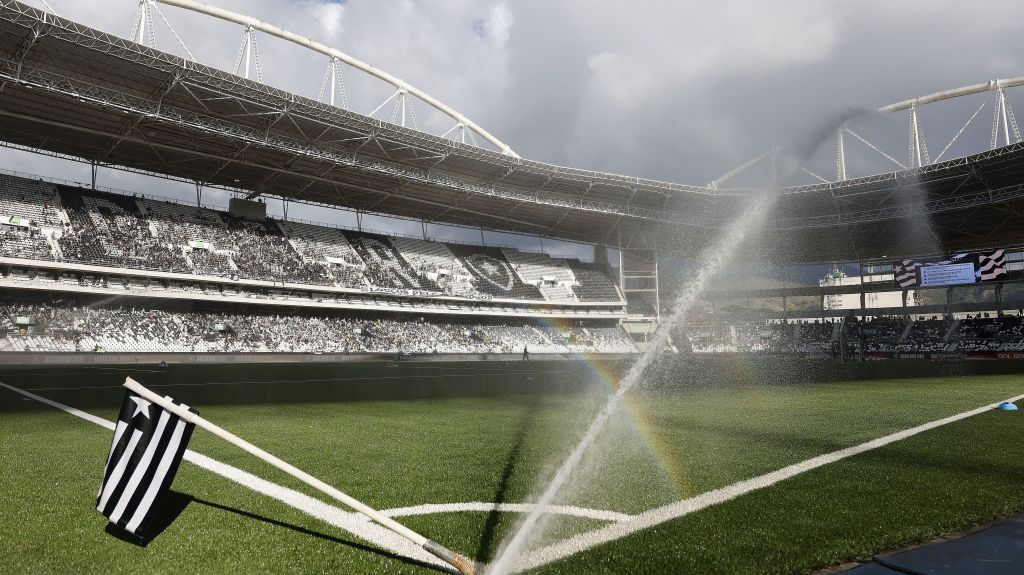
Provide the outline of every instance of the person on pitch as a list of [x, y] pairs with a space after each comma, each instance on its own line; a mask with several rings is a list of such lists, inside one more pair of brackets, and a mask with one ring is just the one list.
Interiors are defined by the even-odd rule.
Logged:
[[524, 345], [522, 361], [528, 361], [529, 359], [529, 354], [528, 347]]

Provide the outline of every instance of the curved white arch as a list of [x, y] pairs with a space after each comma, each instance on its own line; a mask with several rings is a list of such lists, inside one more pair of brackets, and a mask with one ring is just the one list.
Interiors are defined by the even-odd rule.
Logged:
[[319, 42], [248, 16], [192, 0], [152, 0], [158, 3], [177, 7], [248, 27], [285, 40], [338, 60], [375, 77], [422, 100], [465, 126], [495, 146], [504, 154], [518, 158], [509, 146], [487, 131], [454, 109], [428, 94], [396, 77], [349, 55]]
[[1014, 77], [1015, 78], [993, 80], [986, 82], [938, 92], [884, 106], [877, 110], [881, 113], [886, 113], [909, 109], [913, 107], [949, 99], [990, 91], [1024, 85], [1024, 76]]
[[[971, 95], [1002, 90], [1015, 87], [1024, 86], [1024, 75], [1005, 79], [996, 79], [985, 82], [937, 92], [898, 102], [877, 108], [876, 112], [880, 114], [886, 114], [914, 109], [924, 105]], [[706, 184], [709, 189], [720, 189], [725, 183], [771, 156], [778, 148], [763, 153], [732, 169], [718, 178]], [[811, 174], [823, 181], [828, 182], [816, 174]]]

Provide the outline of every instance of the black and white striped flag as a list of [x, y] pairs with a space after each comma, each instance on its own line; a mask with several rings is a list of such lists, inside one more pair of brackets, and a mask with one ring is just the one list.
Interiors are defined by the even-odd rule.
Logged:
[[1006, 260], [1004, 250], [997, 250], [988, 254], [982, 253], [978, 254], [978, 278], [982, 281], [987, 281], [995, 279], [1003, 275], [1007, 275]]
[[905, 259], [893, 265], [894, 280], [900, 287], [904, 288], [916, 286], [918, 282], [917, 270], [918, 264], [913, 260]]
[[[112, 444], [97, 497], [97, 509], [112, 523], [137, 536], [143, 536], [161, 500], [168, 490], [182, 458], [194, 426], [140, 396], [127, 391], [116, 425]], [[190, 409], [182, 404], [183, 409]]]

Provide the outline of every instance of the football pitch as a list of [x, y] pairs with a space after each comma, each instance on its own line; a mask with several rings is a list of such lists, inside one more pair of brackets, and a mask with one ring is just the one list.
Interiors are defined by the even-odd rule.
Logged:
[[[229, 365], [150, 367], [0, 367], [0, 382], [83, 413], [75, 414], [4, 387], [0, 390], [0, 570], [7, 573], [250, 572], [427, 573], [439, 570], [391, 545], [362, 520], [288, 476], [198, 428], [155, 524], [155, 535], [142, 543], [109, 531], [94, 505], [112, 431], [98, 424], [116, 419], [126, 375], [199, 410], [202, 416], [393, 517], [426, 536], [481, 562], [489, 561], [611, 390], [616, 366], [563, 361], [524, 362], [408, 362], [338, 365]], [[1024, 509], [1024, 420], [1019, 412], [987, 410], [828, 462], [708, 503], [701, 495], [727, 492], [743, 482], [880, 438], [1024, 394], [1024, 377], [1013, 374], [980, 374], [922, 366], [915, 377], [880, 378], [887, 368], [858, 368], [839, 376], [842, 365], [752, 367], [740, 359], [681, 369], [662, 366], [616, 415], [560, 500], [535, 548], [559, 551], [534, 556], [531, 573], [804, 573], [967, 528]]]

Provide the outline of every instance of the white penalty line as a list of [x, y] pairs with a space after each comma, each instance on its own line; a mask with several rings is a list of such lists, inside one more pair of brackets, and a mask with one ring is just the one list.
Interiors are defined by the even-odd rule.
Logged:
[[[536, 504], [530, 503], [509, 503], [461, 502], [459, 503], [427, 504], [415, 506], [389, 509], [381, 512], [390, 517], [397, 517], [436, 514], [456, 512], [489, 512], [530, 513]], [[563, 515], [609, 522], [620, 522], [634, 519], [633, 515], [613, 511], [593, 509], [574, 506], [554, 505], [544, 509], [545, 513], [556, 515]]]
[[[346, 511], [294, 490], [266, 480], [242, 470], [191, 450], [186, 450], [183, 458], [199, 467], [267, 496], [343, 530], [382, 549], [456, 573], [451, 567], [399, 535], [370, 521], [360, 514]], [[463, 502], [459, 503], [429, 504], [383, 510], [383, 514], [396, 517], [458, 512], [503, 512], [526, 513], [533, 509], [533, 504], [509, 503]], [[70, 414], [111, 431], [116, 427], [113, 422], [22, 389], [0, 382], [1, 387]], [[546, 512], [557, 514], [607, 521], [625, 521], [634, 517], [628, 514], [571, 506], [554, 506]]]
[[[818, 456], [790, 466], [638, 514], [628, 521], [617, 522], [597, 529], [575, 535], [556, 543], [536, 549], [525, 556], [516, 569], [522, 571], [536, 568], [669, 521], [769, 486], [822, 466], [891, 444], [909, 437], [995, 409], [1001, 401], [894, 433], [854, 446]], [[1024, 399], [1023, 394], [1003, 401], [1016, 402]]]

